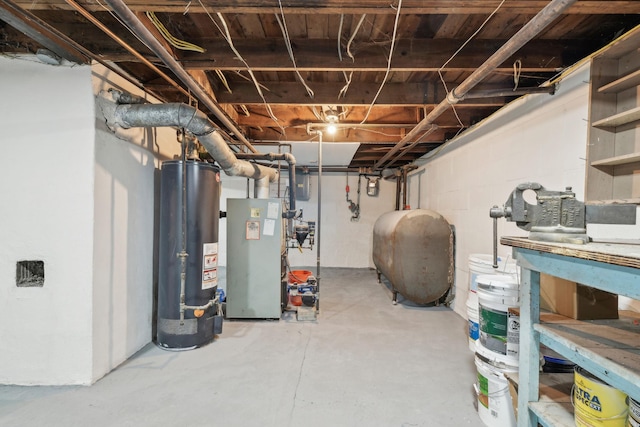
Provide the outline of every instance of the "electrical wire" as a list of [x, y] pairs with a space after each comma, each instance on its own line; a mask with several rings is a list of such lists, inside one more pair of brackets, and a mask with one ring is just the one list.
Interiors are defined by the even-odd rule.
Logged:
[[[252, 82], [253, 84], [253, 80], [249, 77], [243, 75], [240, 71], [241, 70], [234, 70], [235, 74], [244, 79], [247, 81]], [[272, 92], [271, 91], [268, 87], [264, 85], [259, 83], [260, 88], [268, 92]]]
[[314, 97], [314, 92], [308, 85], [305, 80], [301, 75], [297, 67], [288, 31], [285, 18], [284, 11], [282, 5], [281, 0], [278, 1], [280, 12], [282, 19], [280, 19], [280, 15], [275, 14], [276, 19], [279, 25], [284, 38], [285, 44], [291, 60], [294, 67], [294, 71], [310, 97], [312, 100]]
[[338, 99], [345, 97], [348, 90], [351, 84], [353, 75], [353, 71], [351, 71], [347, 77], [347, 72], [343, 71], [343, 75], [345, 79], [346, 83], [340, 90], [338, 95]]
[[215, 69], [215, 72], [218, 77], [224, 86], [230, 94], [232, 93], [232, 89], [230, 87], [226, 78], [221, 70], [217, 69]]
[[344, 18], [344, 14], [340, 14], [340, 20], [339, 24], [337, 41], [338, 55], [340, 61], [342, 61], [341, 41], [343, 24]]
[[[447, 94], [450, 92], [445, 81], [442, 74], [442, 71], [458, 54], [485, 26], [491, 18], [495, 15], [505, 2], [507, 0], [502, 0], [501, 2], [494, 10], [485, 20], [475, 32], [462, 44], [442, 66], [438, 70], [438, 74]], [[451, 103], [451, 107], [458, 122], [462, 130], [465, 127], [460, 118], [456, 110], [455, 106]]]
[[395, 46], [396, 35], [397, 31], [400, 13], [402, 4], [402, 0], [399, 0], [398, 3], [394, 25], [391, 43], [389, 54], [387, 67], [384, 78], [369, 107], [363, 119], [359, 124], [364, 124], [368, 118], [371, 112], [373, 107], [385, 84], [387, 79], [390, 72], [393, 53]]
[[170, 45], [178, 49], [183, 50], [193, 51], [201, 53], [205, 53], [205, 49], [199, 46], [194, 44], [177, 38], [173, 36], [157, 17], [154, 12], [148, 11], [147, 10], [146, 15], [163, 37]]
[[[354, 63], [355, 61], [354, 55], [351, 52], [350, 48], [352, 43], [355, 38], [355, 37], [366, 17], [366, 14], [363, 14], [360, 19], [348, 41], [346, 48], [347, 55], [351, 58]], [[395, 35], [395, 31], [394, 29], [394, 33]], [[397, 25], [397, 20], [396, 23]]]
[[227, 24], [222, 14], [218, 12], [217, 15], [221, 23], [222, 27], [217, 23], [211, 14], [202, 2], [202, 0], [198, 0], [199, 4], [227, 42], [229, 46], [237, 57], [244, 65], [251, 78], [251, 80], [254, 84], [258, 93], [261, 98], [270, 117], [278, 126], [282, 130], [283, 134], [286, 133], [285, 128], [280, 123], [276, 116], [275, 116], [262, 91], [261, 86], [258, 82], [250, 66], [235, 47]]
[[[346, 48], [347, 54], [352, 60], [352, 62], [356, 62], [354, 56], [351, 52], [351, 45], [365, 18], [367, 14], [363, 14], [360, 19], [348, 41]], [[349, 75], [344, 71], [342, 71], [346, 83], [341, 89], [338, 95], [338, 99], [345, 97], [348, 90], [352, 82], [353, 72], [352, 70]], [[340, 41], [342, 30], [343, 19], [343, 15], [341, 15], [340, 27], [338, 37], [338, 48], [339, 58], [342, 62], [342, 56], [340, 46]]]
[[522, 65], [522, 63], [520, 59], [518, 59], [514, 62], [513, 67], [513, 73], [514, 87], [513, 91], [514, 91], [518, 88], [521, 71]]

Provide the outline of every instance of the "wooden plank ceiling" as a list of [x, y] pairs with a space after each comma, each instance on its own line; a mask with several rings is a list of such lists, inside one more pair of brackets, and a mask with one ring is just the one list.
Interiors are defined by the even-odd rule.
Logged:
[[[369, 169], [454, 89], [549, 2], [541, 0], [403, 0], [361, 0], [345, 2], [341, 0], [221, 0], [171, 1], [125, 0], [127, 4], [185, 68], [204, 87], [255, 146], [266, 143], [313, 140], [310, 128], [323, 129], [331, 110], [337, 112], [339, 124], [336, 134], [323, 133], [326, 143], [357, 142], [361, 145], [348, 167]], [[404, 166], [490, 115], [517, 96], [516, 89], [536, 88], [640, 22], [640, 1], [580, 0], [473, 89], [477, 97], [466, 99], [439, 117], [430, 133], [389, 159], [383, 167]], [[33, 15], [82, 47], [85, 54], [116, 64], [165, 101], [190, 102], [179, 80], [117, 19], [108, 6], [99, 0], [0, 0], [0, 48], [5, 55], [32, 52], [50, 44], [41, 31], [27, 31], [14, 21], [31, 24]], [[82, 9], [141, 55], [134, 55], [81, 14]], [[155, 12], [155, 17], [178, 42], [168, 43], [146, 12]], [[144, 57], [179, 83], [172, 85], [140, 60]], [[200, 47], [199, 51], [185, 50], [183, 41]]]

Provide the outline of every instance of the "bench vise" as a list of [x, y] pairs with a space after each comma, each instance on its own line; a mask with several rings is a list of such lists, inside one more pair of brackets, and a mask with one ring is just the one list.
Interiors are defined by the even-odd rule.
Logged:
[[[571, 192], [571, 187], [567, 187], [564, 191], [553, 191], [547, 190], [539, 183], [524, 183], [517, 186], [502, 208], [495, 206], [490, 209], [490, 217], [494, 219], [494, 234], [497, 234], [497, 218], [504, 217], [510, 221], [514, 221], [519, 228], [529, 231], [529, 239], [541, 241], [580, 244], [588, 243], [589, 239], [586, 233], [585, 212], [585, 204], [575, 198], [575, 193]], [[532, 190], [536, 196], [536, 204], [528, 203], [524, 197], [524, 193], [528, 190]]]

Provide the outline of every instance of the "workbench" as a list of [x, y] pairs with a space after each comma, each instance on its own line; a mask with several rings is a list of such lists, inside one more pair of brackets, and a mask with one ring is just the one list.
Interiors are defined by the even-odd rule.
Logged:
[[560, 400], [547, 399], [540, 395], [539, 383], [540, 379], [539, 364], [541, 343], [580, 366], [610, 385], [626, 393], [637, 401], [640, 399], [640, 316], [623, 316], [618, 320], [594, 321], [580, 321], [566, 318], [550, 322], [540, 322], [540, 272], [617, 294], [640, 300], [640, 245], [593, 243], [582, 245], [534, 241], [520, 237], [502, 237], [501, 244], [512, 247], [513, 255], [521, 269], [520, 300], [520, 333], [518, 387], [518, 427], [537, 427], [538, 423], [544, 426], [575, 426], [571, 398]]

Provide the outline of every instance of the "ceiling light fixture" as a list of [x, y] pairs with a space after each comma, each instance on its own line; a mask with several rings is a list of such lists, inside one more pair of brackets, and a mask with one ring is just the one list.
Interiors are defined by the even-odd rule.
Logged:
[[328, 124], [326, 128], [327, 133], [331, 135], [335, 134], [337, 129], [336, 125], [339, 120], [339, 112], [335, 106], [323, 106], [322, 108], [325, 120]]

